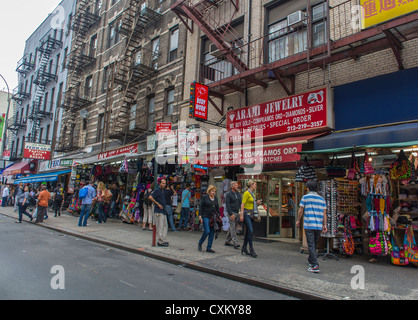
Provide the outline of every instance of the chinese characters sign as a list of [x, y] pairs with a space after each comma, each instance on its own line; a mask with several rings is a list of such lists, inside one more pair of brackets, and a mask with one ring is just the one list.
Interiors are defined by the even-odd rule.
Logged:
[[362, 29], [364, 29], [398, 17], [412, 12], [418, 10], [418, 0], [360, 0], [360, 4], [362, 8]]
[[209, 92], [209, 88], [201, 83], [193, 82], [191, 86], [190, 110], [189, 117], [193, 118], [191, 117], [207, 120], [208, 118], [208, 110]]
[[288, 135], [295, 135], [308, 132], [321, 132], [333, 127], [332, 105], [330, 96], [331, 92], [326, 88], [292, 96], [282, 99], [249, 107], [239, 109], [228, 112], [227, 119], [228, 141], [231, 142], [239, 140], [244, 141], [252, 138], [252, 132], [258, 130], [262, 130], [264, 139], [270, 139]]
[[51, 145], [36, 143], [25, 142], [24, 152], [23, 156], [24, 158], [33, 159], [45, 160], [49, 160], [51, 156]]

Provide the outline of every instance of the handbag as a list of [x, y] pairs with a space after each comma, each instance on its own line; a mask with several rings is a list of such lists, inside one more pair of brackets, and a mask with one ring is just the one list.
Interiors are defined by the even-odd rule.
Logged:
[[366, 175], [370, 175], [375, 173], [375, 172], [372, 166], [371, 162], [369, 162], [369, 158], [367, 152], [365, 154], [364, 164], [363, 162], [364, 170], [364, 174]]
[[408, 258], [408, 262], [414, 264], [414, 265], [418, 265], [418, 248], [416, 245], [415, 239], [412, 227], [412, 225], [409, 225], [406, 229], [404, 239], [404, 246], [405, 254]]
[[182, 199], [181, 203], [178, 204], [175, 210], [175, 213], [179, 214], [181, 213], [181, 209], [184, 202], [184, 201], [187, 197], [190, 192], [191, 191], [189, 191], [186, 196], [185, 199]]
[[391, 180], [409, 180], [411, 177], [411, 165], [403, 150], [401, 150], [397, 158], [394, 163], [393, 162], [389, 170]]
[[392, 227], [392, 235], [391, 240], [392, 244], [391, 261], [392, 264], [397, 265], [404, 266], [409, 264], [407, 255], [406, 254], [404, 247], [399, 247], [396, 241], [394, 233]]
[[313, 180], [317, 179], [316, 170], [315, 172], [315, 167], [309, 164], [306, 157], [305, 157], [304, 161], [306, 162], [299, 168], [297, 174], [296, 172], [295, 181], [298, 182], [305, 182], [309, 180]]
[[356, 161], [354, 152], [352, 152], [351, 162], [350, 167], [347, 172], [347, 179], [350, 180], [355, 180], [357, 177], [357, 173], [358, 171], [356, 167]]
[[330, 177], [345, 177], [347, 172], [346, 168], [340, 164], [338, 157], [337, 160], [337, 165], [334, 165], [334, 161], [336, 157], [334, 153], [331, 163], [329, 164], [331, 165], [326, 166], [327, 175]]

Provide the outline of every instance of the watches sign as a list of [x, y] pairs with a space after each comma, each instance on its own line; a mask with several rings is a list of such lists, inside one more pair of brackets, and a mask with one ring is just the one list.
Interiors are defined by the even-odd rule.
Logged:
[[263, 138], [271, 139], [286, 136], [317, 132], [321, 132], [333, 128], [334, 125], [333, 120], [332, 95], [329, 89], [323, 88], [317, 90], [258, 105], [242, 108], [228, 112], [227, 119], [228, 141], [245, 140], [251, 139], [251, 133], [257, 130], [263, 130]]

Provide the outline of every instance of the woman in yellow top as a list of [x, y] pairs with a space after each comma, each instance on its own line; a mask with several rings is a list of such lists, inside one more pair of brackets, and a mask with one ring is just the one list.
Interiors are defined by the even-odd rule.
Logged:
[[[244, 243], [241, 250], [242, 254], [250, 255], [254, 258], [258, 257], [254, 250], [253, 245], [252, 236], [253, 238], [253, 220], [259, 221], [259, 217], [257, 207], [261, 202], [260, 200], [256, 201], [255, 196], [255, 192], [257, 185], [253, 180], [249, 180], [247, 184], [247, 191], [244, 193], [241, 206], [240, 220], [246, 226], [245, 231]], [[250, 252], [247, 251], [247, 243], [249, 244]]]

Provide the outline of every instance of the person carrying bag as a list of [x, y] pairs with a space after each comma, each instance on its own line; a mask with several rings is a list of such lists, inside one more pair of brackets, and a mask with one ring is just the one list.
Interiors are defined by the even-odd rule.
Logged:
[[[256, 189], [256, 182], [250, 179], [247, 184], [247, 191], [244, 193], [241, 206], [240, 219], [241, 222], [244, 222], [245, 228], [245, 236], [243, 245], [241, 250], [241, 254], [251, 255], [254, 258], [258, 257], [253, 248], [253, 221], [260, 222], [261, 218], [258, 213], [257, 206], [262, 202], [259, 200], [257, 201], [254, 193]], [[247, 244], [249, 244], [250, 252], [248, 252], [247, 248]]]

